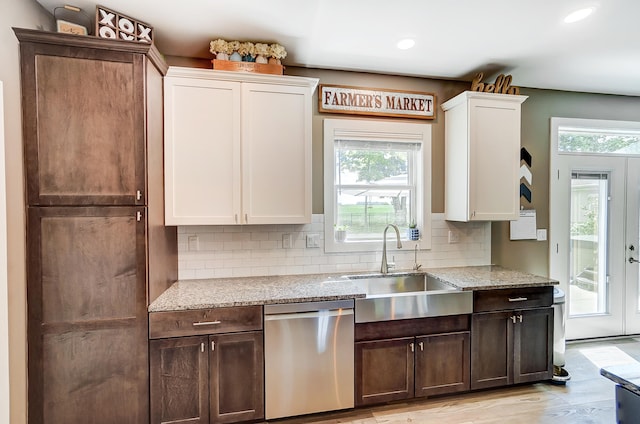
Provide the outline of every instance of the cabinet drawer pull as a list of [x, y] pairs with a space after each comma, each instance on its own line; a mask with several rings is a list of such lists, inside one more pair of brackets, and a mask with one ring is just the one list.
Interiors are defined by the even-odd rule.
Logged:
[[199, 326], [216, 325], [221, 324], [221, 321], [217, 320], [219, 321], [211, 321], [199, 322], [195, 322], [191, 325], [195, 326]]
[[515, 302], [526, 301], [529, 299], [526, 297], [518, 297], [514, 298], [508, 298], [509, 303], [510, 302]]

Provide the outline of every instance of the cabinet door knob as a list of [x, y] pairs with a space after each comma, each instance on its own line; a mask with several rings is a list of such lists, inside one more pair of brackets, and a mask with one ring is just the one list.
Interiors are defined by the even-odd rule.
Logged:
[[523, 317], [522, 315], [518, 315], [518, 320], [520, 323], [523, 322]]
[[409, 345], [412, 353], [413, 351], [414, 353], [414, 343], [410, 343]]
[[510, 318], [515, 325], [516, 322], [516, 316], [511, 316]]
[[421, 351], [424, 351], [424, 342], [420, 342], [418, 343]]
[[213, 352], [215, 349], [215, 341], [211, 341], [211, 351]]
[[205, 344], [203, 341], [201, 344], [201, 352], [204, 353], [205, 351]]

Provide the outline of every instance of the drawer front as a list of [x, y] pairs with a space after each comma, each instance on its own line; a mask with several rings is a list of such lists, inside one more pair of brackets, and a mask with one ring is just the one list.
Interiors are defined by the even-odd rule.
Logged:
[[196, 310], [161, 312], [155, 312], [149, 313], [149, 338], [153, 339], [185, 336], [262, 330], [263, 326], [262, 317], [262, 306], [244, 306], [242, 307], [232, 307]]
[[553, 286], [546, 286], [544, 287], [535, 287], [512, 289], [483, 290], [474, 292], [474, 312], [483, 312], [541, 307], [547, 307], [553, 304]]

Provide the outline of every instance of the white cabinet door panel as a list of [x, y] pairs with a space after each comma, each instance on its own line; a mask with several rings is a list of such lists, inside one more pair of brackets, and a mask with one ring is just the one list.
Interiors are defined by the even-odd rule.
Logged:
[[240, 84], [225, 82], [165, 78], [165, 221], [166, 225], [210, 224], [234, 224], [238, 222], [240, 210]]
[[245, 83], [243, 87], [242, 111], [243, 153], [243, 210], [247, 224], [285, 223], [290, 224], [311, 222], [311, 141], [311, 113], [312, 101], [308, 88]]

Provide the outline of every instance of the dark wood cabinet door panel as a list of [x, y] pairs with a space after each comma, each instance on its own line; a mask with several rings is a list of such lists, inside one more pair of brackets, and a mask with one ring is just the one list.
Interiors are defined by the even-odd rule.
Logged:
[[[29, 315], [44, 325], [60, 323], [76, 323], [131, 318], [135, 319], [146, 318], [146, 261], [144, 208], [128, 207], [74, 207], [28, 208], [29, 269], [28, 275]], [[136, 220], [139, 213], [142, 221]]]
[[473, 314], [472, 318], [471, 363], [471, 389], [477, 389], [510, 385], [513, 366], [513, 328], [511, 319], [512, 311], [508, 312], [501, 312]]
[[553, 307], [515, 312], [516, 317], [514, 345], [514, 383], [521, 383], [551, 379], [553, 372]]
[[470, 339], [469, 332], [428, 336], [416, 338], [415, 387], [415, 397], [430, 396], [464, 391], [468, 391], [470, 387]]
[[151, 424], [169, 423], [182, 424], [209, 424], [209, 377], [208, 338], [204, 336], [196, 336], [150, 341], [150, 368]]
[[[28, 261], [27, 280], [29, 397], [30, 421], [54, 423], [86, 422], [86, 416], [98, 413], [92, 422], [103, 423], [124, 422], [138, 423], [148, 420], [148, 362], [145, 255], [145, 220], [137, 221], [137, 213], [144, 215], [144, 207], [63, 207], [33, 208], [28, 208]], [[76, 420], [68, 417], [84, 417]], [[118, 401], [123, 395], [127, 399]]]
[[359, 342], [355, 344], [356, 378], [355, 388], [356, 394], [355, 402], [357, 406], [373, 404], [411, 398], [414, 394], [414, 337], [366, 342]]
[[30, 417], [29, 422], [53, 424], [86, 423], [101, 424], [138, 424], [148, 421], [147, 385], [140, 386], [139, 380], [146, 381], [148, 377], [147, 368], [147, 348], [139, 346], [140, 332], [131, 327], [97, 329], [88, 331], [81, 330], [46, 334], [42, 335], [42, 367], [37, 371], [32, 367], [29, 372], [41, 372], [40, 379], [41, 402], [46, 412]]
[[264, 417], [264, 376], [263, 353], [263, 332], [247, 332], [210, 336], [210, 409], [211, 423], [228, 423], [260, 419]]
[[114, 208], [107, 210], [59, 210], [46, 209], [40, 213], [36, 225], [39, 230], [37, 236], [40, 240], [42, 299], [42, 323], [73, 322], [134, 317], [139, 312], [138, 303], [144, 293], [139, 291], [146, 285], [141, 272], [136, 249], [139, 236], [144, 236], [144, 226], [136, 221], [136, 208]]
[[25, 110], [24, 117], [25, 159], [27, 174], [27, 202], [32, 205], [129, 205], [144, 204], [144, 200], [136, 195], [138, 190], [145, 196], [145, 120], [144, 55], [125, 52], [108, 52], [46, 44], [21, 44], [23, 101], [34, 106]]

